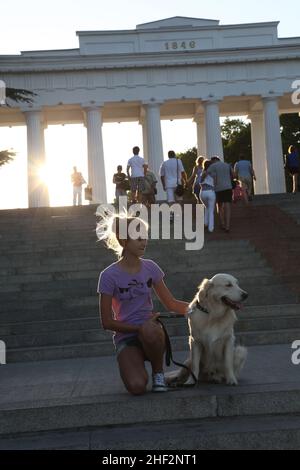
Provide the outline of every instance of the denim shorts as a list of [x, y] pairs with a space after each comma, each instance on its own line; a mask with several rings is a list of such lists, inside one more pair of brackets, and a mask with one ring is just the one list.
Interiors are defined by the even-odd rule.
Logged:
[[115, 345], [116, 353], [117, 357], [126, 347], [131, 347], [129, 346], [141, 348], [140, 349], [143, 351], [143, 347], [141, 342], [140, 341], [137, 336], [133, 336], [122, 339], [121, 341], [120, 341]]

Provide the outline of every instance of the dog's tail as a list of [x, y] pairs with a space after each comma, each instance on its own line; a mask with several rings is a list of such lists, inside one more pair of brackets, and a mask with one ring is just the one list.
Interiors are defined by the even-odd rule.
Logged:
[[[168, 372], [165, 375], [165, 377], [167, 385], [178, 384], [176, 385], [181, 385], [185, 383], [189, 377], [190, 375], [188, 370], [182, 367], [174, 371]], [[190, 369], [191, 365], [191, 359], [189, 358], [185, 360], [184, 365], [188, 368]]]
[[244, 366], [247, 356], [247, 350], [245, 347], [241, 346], [237, 346], [235, 349], [234, 354], [234, 369], [236, 377], [238, 377], [240, 373]]

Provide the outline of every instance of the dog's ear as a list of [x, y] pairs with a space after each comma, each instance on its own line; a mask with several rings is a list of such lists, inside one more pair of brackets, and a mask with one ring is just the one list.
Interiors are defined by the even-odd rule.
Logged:
[[199, 290], [197, 295], [199, 303], [200, 303], [206, 299], [209, 289], [211, 288], [213, 283], [208, 279], [204, 279], [200, 285], [198, 287]]

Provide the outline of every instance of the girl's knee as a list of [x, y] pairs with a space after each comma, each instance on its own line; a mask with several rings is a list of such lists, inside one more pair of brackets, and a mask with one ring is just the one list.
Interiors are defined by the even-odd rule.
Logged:
[[151, 322], [147, 322], [141, 327], [139, 336], [142, 341], [142, 342], [151, 343], [160, 342], [164, 340], [164, 333], [161, 327], [158, 323]]
[[147, 385], [147, 381], [144, 380], [140, 378], [136, 378], [131, 380], [126, 384], [126, 387], [129, 393], [133, 395], [142, 395], [146, 393]]

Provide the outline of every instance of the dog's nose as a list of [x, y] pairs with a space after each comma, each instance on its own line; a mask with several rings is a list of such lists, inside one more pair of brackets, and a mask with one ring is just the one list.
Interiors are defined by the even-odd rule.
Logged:
[[248, 293], [247, 292], [243, 292], [242, 297], [243, 300], [246, 300], [248, 297]]

